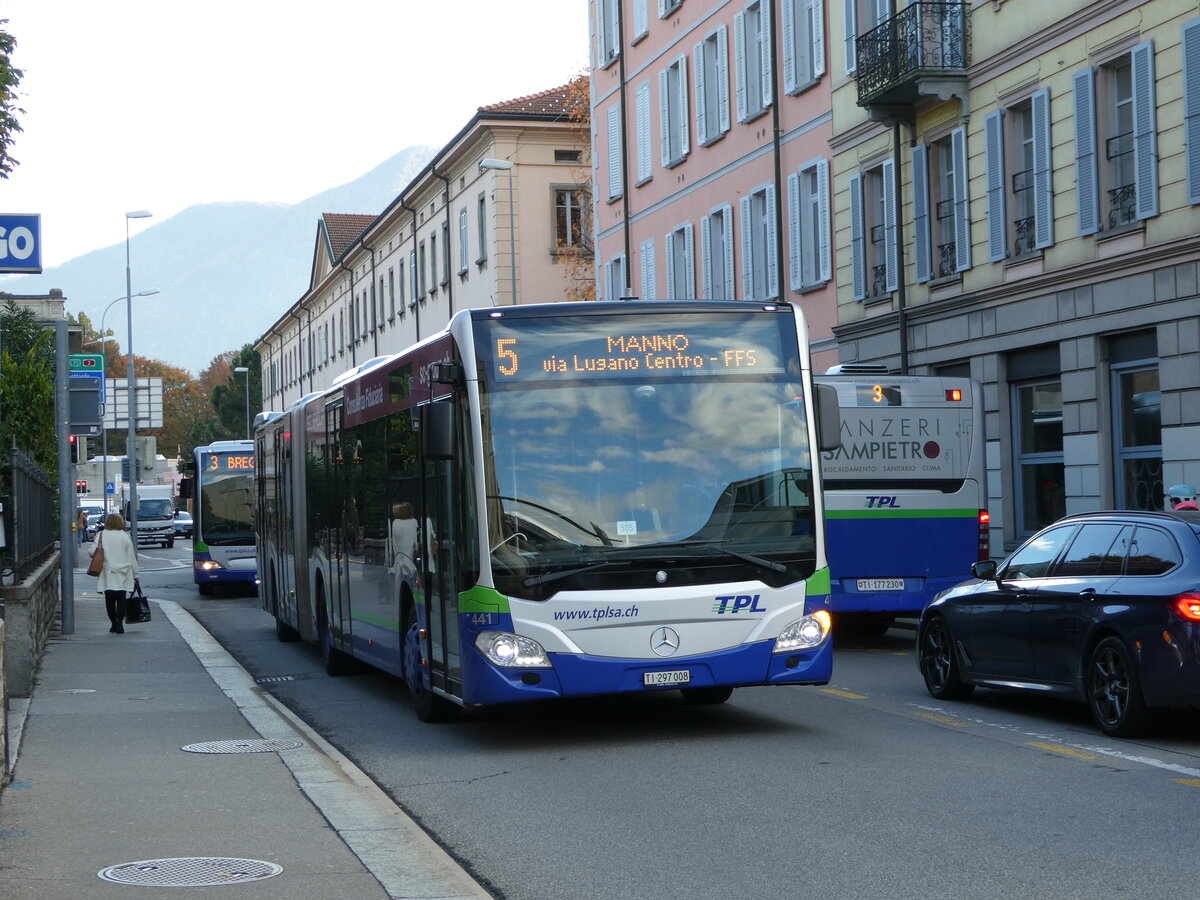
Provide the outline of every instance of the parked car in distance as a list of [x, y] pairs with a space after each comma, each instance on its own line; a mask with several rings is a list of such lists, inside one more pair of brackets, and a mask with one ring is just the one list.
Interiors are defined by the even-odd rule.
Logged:
[[1107, 735], [1125, 737], [1139, 734], [1152, 724], [1158, 709], [1200, 709], [1200, 512], [1111, 511], [1070, 515], [1039, 531], [1002, 562], [982, 561], [971, 566], [975, 578], [939, 594], [920, 614], [917, 637], [918, 665], [930, 694], [939, 699], [966, 699], [976, 687], [1023, 690], [1086, 702], [1095, 724]]
[[103, 525], [105, 517], [103, 513], [90, 513], [87, 517], [87, 522], [85, 530], [85, 538], [88, 542], [94, 540], [96, 534], [103, 530]]
[[176, 537], [193, 538], [193, 518], [188, 512], [180, 510], [176, 510], [174, 517], [174, 526]]

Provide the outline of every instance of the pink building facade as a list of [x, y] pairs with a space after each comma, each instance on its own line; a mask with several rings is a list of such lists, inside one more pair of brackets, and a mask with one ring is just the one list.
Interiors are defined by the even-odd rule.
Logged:
[[694, 0], [590, 0], [593, 180], [597, 291], [599, 298], [780, 300], [797, 303], [806, 313], [817, 371], [836, 363], [836, 296], [832, 258], [831, 177], [832, 96], [823, 0], [741, 0], [702, 4]]

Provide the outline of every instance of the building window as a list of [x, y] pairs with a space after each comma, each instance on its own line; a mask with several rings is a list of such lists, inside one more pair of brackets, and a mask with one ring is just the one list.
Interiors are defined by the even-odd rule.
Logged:
[[950, 278], [970, 267], [970, 233], [966, 138], [966, 126], [957, 128], [946, 138], [913, 148], [914, 189], [914, 249], [916, 280], [920, 282]]
[[651, 96], [650, 82], [646, 80], [635, 89], [635, 104], [637, 136], [636, 140], [637, 168], [637, 183], [639, 186], [652, 179], [652, 144], [650, 104]]
[[775, 210], [776, 201], [774, 187], [768, 184], [758, 188], [740, 201], [741, 207], [743, 286], [743, 300], [762, 300], [778, 298]]
[[417, 255], [415, 251], [410, 251], [409, 258], [410, 280], [410, 291], [409, 308], [415, 307], [421, 294], [421, 286], [419, 281]]
[[640, 298], [646, 300], [657, 298], [657, 276], [654, 238], [648, 238], [639, 245], [641, 269], [641, 291]]
[[623, 194], [623, 181], [622, 150], [623, 142], [621, 112], [621, 107], [619, 103], [614, 103], [606, 111], [607, 131], [608, 163], [608, 201], [620, 198]]
[[430, 269], [429, 294], [435, 293], [439, 285], [438, 272], [438, 238], [436, 232], [429, 235], [429, 261]]
[[702, 285], [704, 299], [734, 300], [734, 250], [732, 206], [727, 203], [712, 210], [701, 221]]
[[1186, 151], [1187, 203], [1192, 204], [1200, 203], [1200, 20], [1194, 20], [1182, 26], [1182, 46], [1183, 66], [1185, 146]]
[[632, 33], [630, 37], [631, 43], [636, 43], [647, 36], [649, 28], [648, 15], [647, 0], [632, 0]]
[[582, 159], [582, 152], [577, 149], [555, 149], [554, 154], [554, 162], [579, 164]]
[[441, 226], [442, 238], [442, 276], [441, 285], [444, 286], [448, 285], [451, 271], [451, 250], [449, 236], [449, 222], [444, 220]]
[[573, 187], [554, 188], [555, 208], [555, 230], [556, 248], [577, 247], [582, 245], [585, 236], [584, 219], [588, 205], [588, 194], [584, 189]]
[[418, 291], [418, 299], [423, 298], [427, 289], [427, 272], [428, 260], [426, 250], [426, 245], [424, 241], [420, 241], [418, 245], [418, 270], [419, 274]]
[[598, 0], [597, 5], [597, 48], [600, 67], [604, 68], [617, 59], [620, 54], [619, 29], [619, 0]]
[[686, 159], [690, 148], [689, 142], [687, 68], [687, 55], [681, 55], [659, 73], [660, 138], [662, 163], [663, 167], [672, 167]]
[[487, 229], [486, 206], [486, 197], [485, 193], [479, 193], [477, 200], [478, 255], [476, 263], [481, 264], [487, 260]]
[[765, 0], [756, 0], [735, 15], [735, 41], [737, 84], [737, 117], [739, 122], [747, 122], [763, 114], [771, 106], [773, 76], [770, 60], [770, 3]]
[[403, 318], [405, 314], [404, 297], [404, 292], [406, 283], [405, 278], [405, 264], [402, 258], [398, 263], [398, 283], [401, 294], [401, 303], [399, 311], [400, 318]]
[[1073, 75], [1073, 88], [1076, 136], [1077, 208], [1080, 235], [1126, 229], [1158, 213], [1156, 109], [1153, 41], [1147, 41], [1098, 68], [1091, 67]]
[[1027, 100], [1004, 110], [993, 111], [985, 117], [985, 150], [989, 260], [993, 262], [1030, 257], [1053, 244], [1053, 202], [1050, 131], [1050, 90], [1044, 88]]
[[696, 112], [698, 140], [701, 146], [708, 146], [724, 135], [731, 128], [730, 121], [727, 41], [727, 27], [722, 25], [695, 45], [694, 52], [696, 79]]
[[625, 257], [622, 253], [612, 259], [605, 267], [606, 277], [606, 293], [609, 300], [616, 300], [626, 295], [627, 278]]
[[388, 272], [388, 286], [389, 310], [388, 321], [390, 322], [394, 320], [396, 312], [395, 293], [395, 274], [394, 267], [389, 267]]
[[1026, 536], [1066, 515], [1061, 380], [1055, 379], [1014, 385], [1013, 398], [1016, 467], [1015, 476], [1019, 535]]
[[1156, 334], [1154, 329], [1111, 337], [1108, 342], [1113, 420], [1116, 502], [1118, 508], [1160, 511], [1163, 507], [1161, 400]]
[[459, 221], [459, 274], [462, 275], [466, 274], [469, 266], [469, 252], [468, 215], [466, 207], [460, 208]]
[[684, 223], [666, 235], [665, 244], [667, 291], [667, 299], [680, 300], [695, 299], [695, 279], [693, 233], [692, 223]]
[[[853, 291], [855, 300], [871, 301], [897, 289], [895, 204], [894, 199], [894, 163], [886, 159], [881, 165], [851, 176], [849, 180]], [[918, 259], [917, 270], [920, 274], [921, 247], [919, 222], [914, 222], [914, 252]], [[914, 151], [914, 180], [919, 169], [916, 161], [918, 147]], [[928, 234], [926, 230], [924, 259], [928, 260]], [[914, 190], [915, 198], [924, 197], [924, 190]]]
[[856, 41], [858, 36], [870, 31], [890, 17], [891, 13], [889, 0], [845, 0], [845, 14], [843, 18], [844, 34], [844, 70], [846, 74], [853, 74], [857, 67]]
[[788, 94], [796, 94], [815, 83], [825, 71], [823, 0], [782, 0], [784, 89]]
[[665, 18], [679, 9], [682, 5], [683, 0], [658, 0], [658, 15], [660, 19]]
[[788, 178], [790, 226], [790, 287], [799, 292], [829, 282], [832, 276], [831, 243], [829, 204], [829, 165], [827, 159], [817, 158], [801, 166], [798, 172]]

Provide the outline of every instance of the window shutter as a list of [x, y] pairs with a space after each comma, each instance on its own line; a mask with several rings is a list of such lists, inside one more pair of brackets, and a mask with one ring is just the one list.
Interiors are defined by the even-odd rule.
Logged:
[[862, 175], [857, 173], [850, 176], [849, 185], [850, 213], [853, 299], [860, 301], [865, 299], [866, 291], [865, 233], [863, 217], [863, 204]]
[[966, 126], [960, 126], [951, 133], [951, 146], [954, 164], [954, 184], [956, 272], [961, 272], [971, 268], [971, 228], [969, 202], [969, 188], [967, 142]]
[[898, 283], [898, 275], [896, 261], [897, 244], [896, 239], [896, 206], [894, 168], [894, 162], [890, 159], [881, 164], [884, 225], [885, 291], [896, 291]]
[[816, 162], [817, 186], [818, 190], [819, 246], [819, 277], [822, 282], [829, 282], [832, 278], [832, 238], [830, 218], [830, 192], [829, 161], [820, 157]]
[[702, 268], [702, 283], [703, 299], [712, 299], [713, 295], [711, 248], [711, 236], [712, 220], [716, 213], [711, 213], [701, 218], [701, 246]]
[[801, 226], [802, 218], [800, 206], [801, 202], [800, 191], [800, 173], [791, 173], [787, 179], [789, 231], [789, 285], [792, 291], [799, 291], [803, 286], [803, 273], [801, 269]]
[[845, 74], [853, 74], [856, 70], [857, 7], [856, 0], [844, 0], [844, 15], [843, 13], [845, 56]]
[[764, 108], [769, 107], [773, 101], [774, 77], [770, 50], [772, 30], [772, 16], [773, 0], [760, 0], [759, 6], [760, 12], [760, 25], [758, 41], [758, 49], [761, 57], [762, 87], [762, 104]]
[[798, 32], [794, 5], [797, 0], [782, 0], [782, 38], [784, 87], [787, 94], [795, 93], [798, 89], [800, 81], [797, 70], [798, 45], [800, 36]]
[[747, 118], [746, 78], [747, 74], [745, 61], [746, 57], [745, 12], [738, 12], [734, 17], [735, 39], [736, 104], [738, 122], [745, 122]]
[[648, 238], [640, 245], [641, 257], [641, 274], [642, 278], [641, 299], [656, 299], [656, 267], [654, 238]]
[[650, 111], [650, 85], [647, 80], [637, 87], [635, 91], [635, 102], [638, 133], [637, 138], [637, 178], [639, 183], [649, 180], [652, 174]]
[[1200, 203], [1200, 18], [1184, 25], [1182, 31], [1184, 115], [1186, 155], [1187, 200], [1190, 205]]
[[659, 72], [659, 87], [660, 139], [661, 162], [664, 169], [671, 164], [670, 151], [670, 105], [668, 95], [668, 72], [665, 68]]
[[1036, 92], [1031, 99], [1031, 117], [1033, 134], [1034, 202], [1035, 224], [1034, 228], [1035, 248], [1042, 249], [1054, 244], [1053, 194], [1051, 142], [1050, 93], [1049, 88]]
[[1136, 191], [1136, 219], [1142, 220], [1159, 214], [1157, 179], [1158, 175], [1156, 127], [1154, 46], [1152, 39], [1136, 46], [1131, 50], [1134, 136], [1134, 164]]
[[767, 298], [774, 299], [779, 297], [778, 256], [777, 212], [776, 207], [777, 200], [774, 185], [770, 184], [765, 188], [767, 228], [767, 245], [766, 249], [767, 269]]
[[753, 287], [753, 263], [751, 235], [750, 200], [749, 196], [743, 196], [740, 200], [740, 211], [742, 223], [742, 231], [741, 238], [743, 265], [743, 299], [750, 300], [755, 299]]
[[705, 82], [705, 42], [697, 42], [694, 46], [694, 55], [696, 75], [696, 114], [698, 139], [702, 144], [708, 139], [709, 135], [707, 124]]
[[613, 270], [613, 263], [611, 260], [605, 267], [605, 298], [610, 300], [615, 299], [613, 288], [614, 275]]
[[720, 211], [723, 221], [723, 250], [725, 258], [725, 299], [734, 299], [735, 295], [734, 286], [734, 238], [732, 208], [731, 204], [725, 203]]
[[620, 116], [620, 105], [616, 103], [608, 108], [607, 113], [608, 145], [608, 173], [609, 177], [608, 192], [609, 199], [617, 198], [622, 195]]
[[460, 210], [459, 221], [459, 239], [460, 243], [459, 254], [460, 271], [466, 271], [468, 267], [468, 215], [465, 207]]
[[677, 106], [679, 123], [681, 146], [681, 156], [686, 156], [690, 150], [690, 124], [688, 112], [689, 107], [688, 100], [688, 69], [686, 53], [678, 56], [677, 63], [679, 72]]
[[1075, 129], [1075, 149], [1078, 234], [1082, 236], [1096, 233], [1100, 230], [1098, 169], [1096, 144], [1095, 67], [1090, 67], [1073, 75], [1073, 94]]
[[686, 296], [689, 300], [696, 299], [694, 253], [694, 225], [689, 221], [683, 226], [685, 245], [684, 249]]
[[817, 77], [825, 73], [825, 57], [823, 8], [825, 0], [807, 0], [811, 15], [812, 29], [812, 50], [811, 54], [812, 64], [811, 76]]
[[1003, 153], [1003, 110], [997, 110], [988, 114], [984, 119], [989, 261], [994, 262], [1001, 261], [1007, 257], [1007, 237], [1005, 168]]
[[666, 269], [666, 299], [680, 299], [676, 293], [676, 276], [675, 261], [674, 232], [668, 232], [664, 239], [664, 250]]
[[930, 248], [931, 244], [929, 206], [928, 169], [928, 144], [922, 144], [913, 148], [912, 154], [913, 176], [913, 239], [915, 274], [915, 281], [922, 284], [932, 278]]
[[720, 25], [717, 34], [717, 51], [718, 55], [716, 68], [719, 80], [718, 91], [719, 126], [721, 133], [727, 133], [731, 129], [728, 84], [728, 50], [727, 45], [728, 39], [726, 25]]
[[647, 0], [633, 0], [632, 5], [633, 33], [632, 38], [636, 39], [648, 34], [648, 19]]

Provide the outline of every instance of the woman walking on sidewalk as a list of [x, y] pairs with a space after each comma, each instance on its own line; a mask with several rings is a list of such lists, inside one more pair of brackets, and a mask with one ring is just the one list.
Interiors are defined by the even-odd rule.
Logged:
[[110, 633], [124, 633], [124, 625], [127, 597], [139, 584], [139, 574], [136, 549], [130, 536], [125, 530], [125, 521], [119, 513], [110, 513], [105, 520], [104, 528], [97, 537], [96, 548], [103, 548], [103, 564], [98, 580], [98, 589], [104, 593], [107, 612], [112, 624]]

